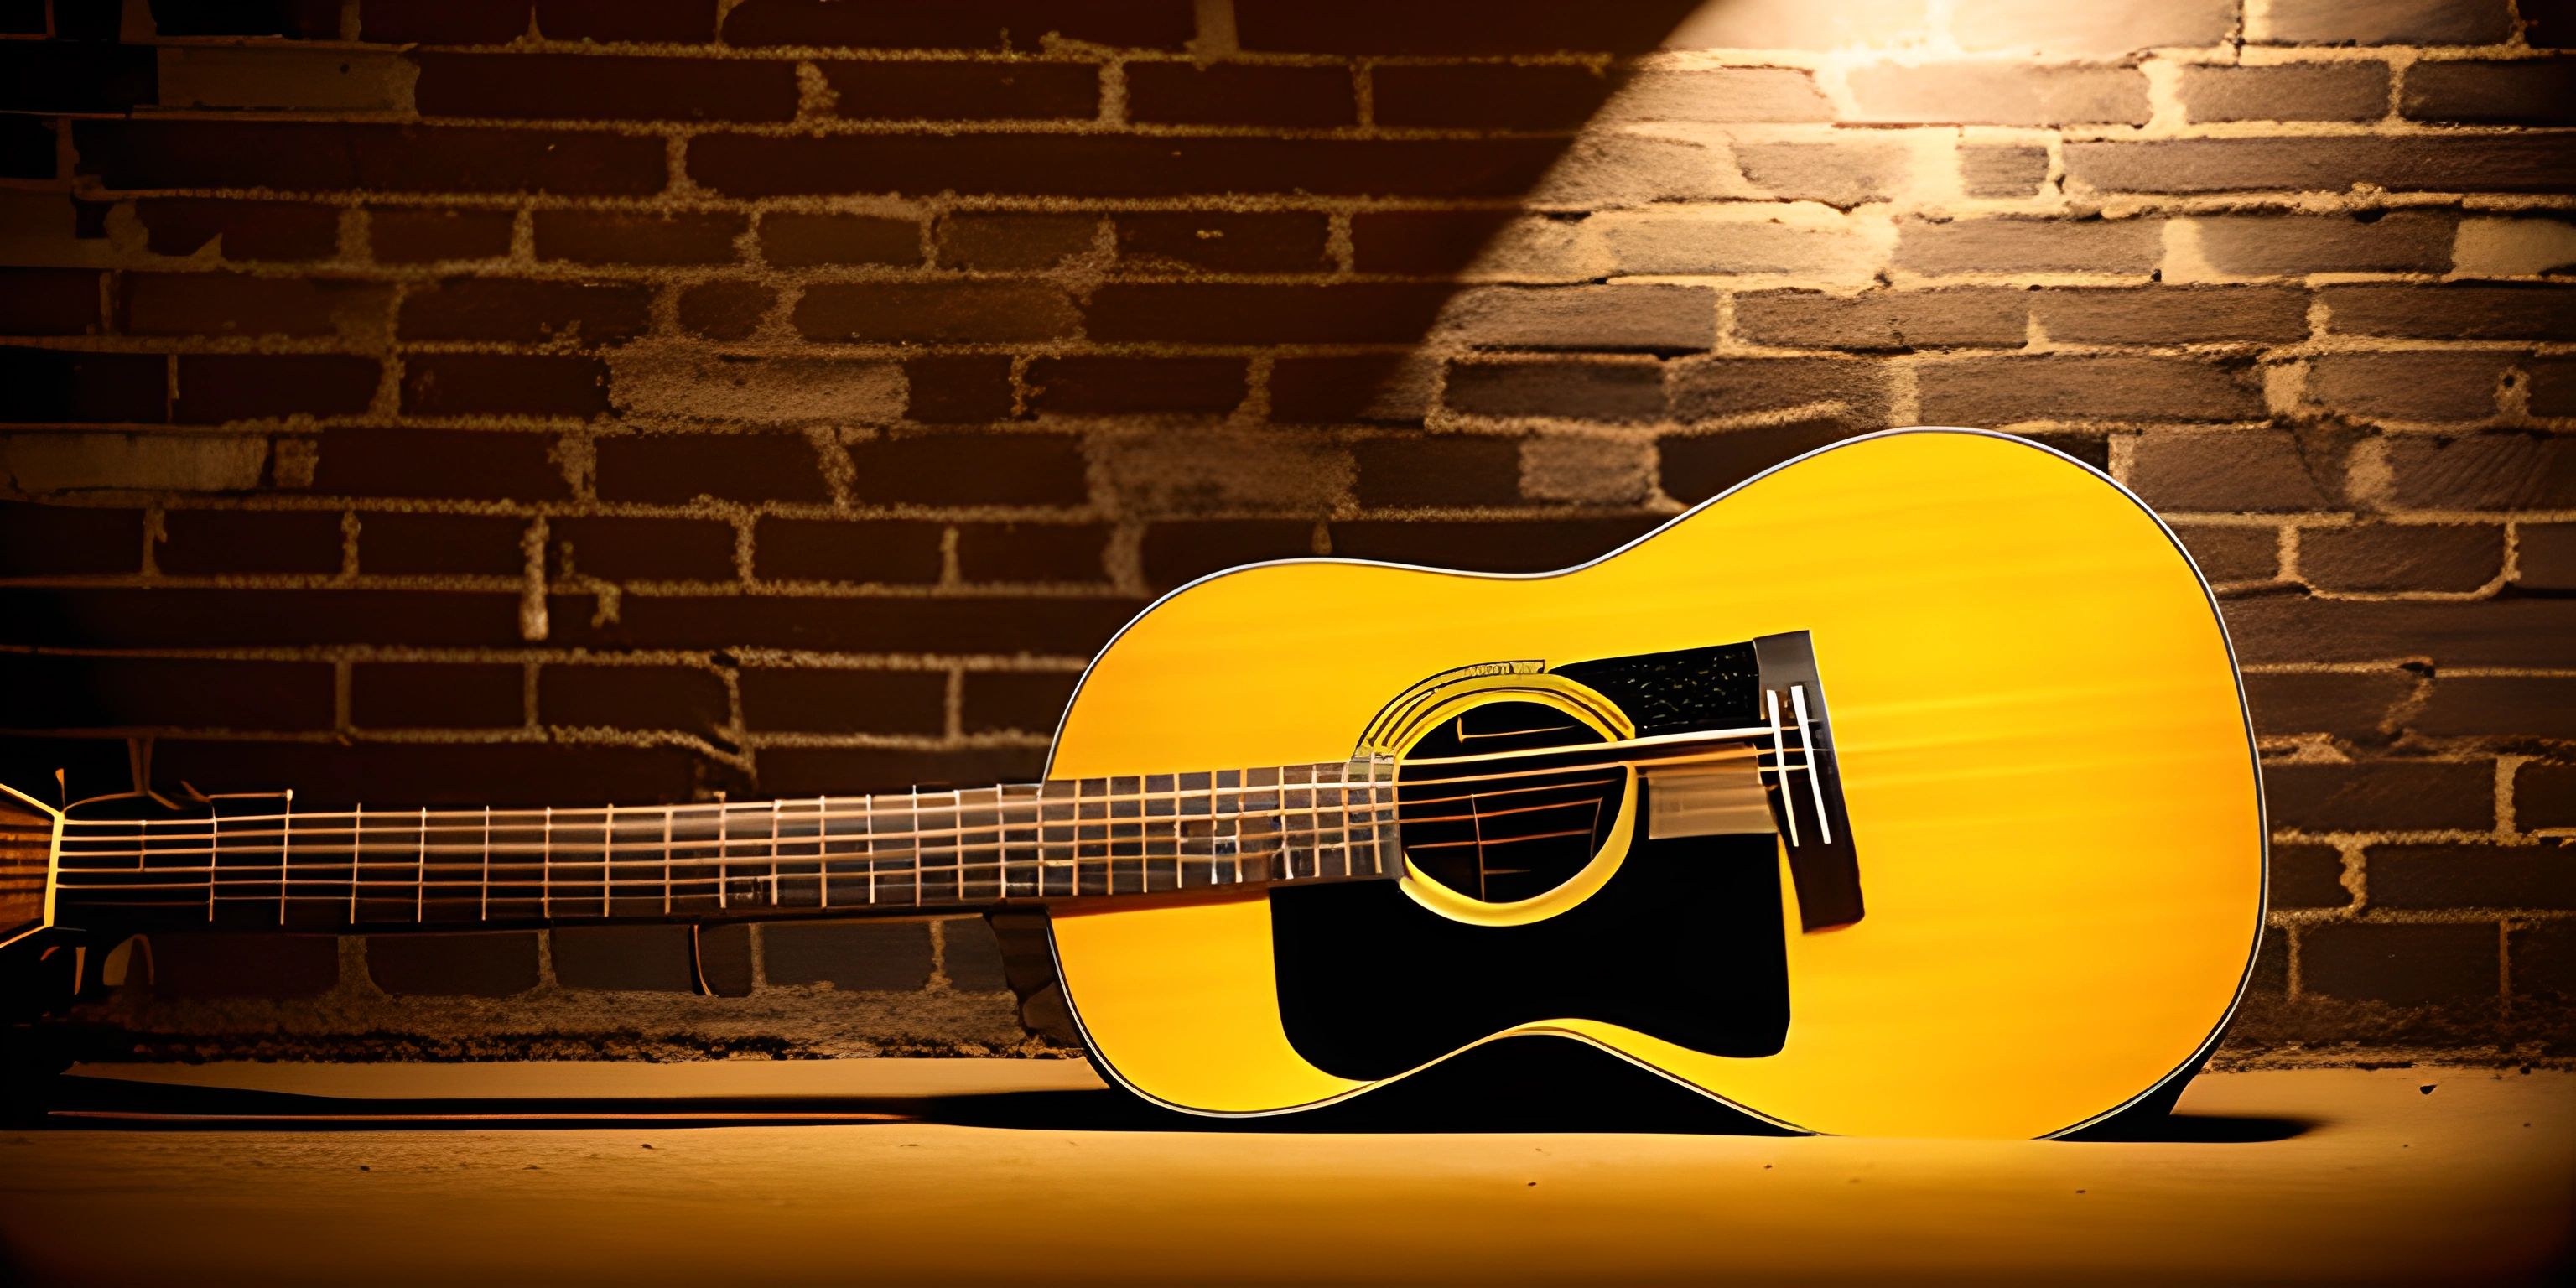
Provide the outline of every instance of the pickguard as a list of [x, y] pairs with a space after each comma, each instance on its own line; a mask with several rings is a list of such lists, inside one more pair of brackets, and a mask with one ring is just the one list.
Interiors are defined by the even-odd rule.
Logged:
[[1396, 1075], [1513, 1026], [1554, 1019], [1585, 1018], [1609, 1022], [1714, 1056], [1762, 1056], [1778, 1051], [1785, 1040], [1789, 1011], [1776, 839], [1762, 835], [1636, 841], [1613, 879], [1586, 901], [1552, 918], [1520, 926], [1471, 926], [1429, 911], [1388, 881], [1282, 887], [1270, 892], [1280, 1010], [1288, 1040], [1313, 1065], [1337, 1076], [1372, 1080]]

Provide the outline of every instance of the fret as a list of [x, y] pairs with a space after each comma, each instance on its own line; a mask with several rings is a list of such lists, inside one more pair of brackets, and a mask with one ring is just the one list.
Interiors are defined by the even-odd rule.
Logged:
[[1039, 785], [1038, 890], [1039, 897], [1073, 896], [1078, 878], [1079, 782], [1052, 779]]
[[347, 922], [351, 925], [357, 925], [358, 919], [359, 885], [361, 857], [360, 851], [364, 828], [363, 803], [355, 803], [352, 814]]
[[221, 818], [219, 807], [209, 800], [209, 840], [208, 873], [205, 910], [205, 920], [210, 923], [214, 921], [222, 851]]
[[491, 885], [491, 846], [492, 812], [488, 805], [482, 809], [481, 846], [482, 853], [480, 862], [478, 919], [489, 920], [489, 912]]
[[281, 839], [279, 849], [279, 886], [277, 908], [277, 925], [282, 928], [287, 924], [289, 890], [293, 883], [293, 875], [291, 849], [293, 834], [292, 826], [294, 793], [291, 789], [285, 792], [281, 818]]
[[414, 924], [425, 924], [426, 900], [429, 814], [425, 806], [418, 813], [418, 835], [414, 866]]

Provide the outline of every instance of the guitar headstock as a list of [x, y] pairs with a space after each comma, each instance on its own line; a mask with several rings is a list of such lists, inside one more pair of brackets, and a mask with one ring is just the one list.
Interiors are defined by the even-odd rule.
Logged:
[[52, 919], [53, 869], [62, 816], [60, 811], [6, 784], [0, 784], [0, 947], [50, 926]]

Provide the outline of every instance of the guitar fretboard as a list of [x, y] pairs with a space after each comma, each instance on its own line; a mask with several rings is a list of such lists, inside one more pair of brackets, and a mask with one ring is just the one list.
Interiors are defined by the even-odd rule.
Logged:
[[65, 917], [298, 929], [859, 913], [1164, 893], [1247, 884], [1382, 877], [1400, 873], [1392, 761], [1372, 758], [1326, 764], [691, 806], [296, 811], [289, 796], [221, 797], [210, 815], [173, 820], [66, 820], [56, 889]]

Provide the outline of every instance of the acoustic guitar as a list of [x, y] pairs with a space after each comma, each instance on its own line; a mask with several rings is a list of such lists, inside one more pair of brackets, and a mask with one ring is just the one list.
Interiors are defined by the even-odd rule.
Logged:
[[1069, 1010], [1105, 1075], [1153, 1103], [1204, 1115], [1270, 1115], [1343, 1101], [1504, 1037], [1549, 1034], [1598, 1047], [1778, 1125], [1817, 1132], [2005, 1137], [2060, 1135], [2169, 1098], [2215, 1045], [2247, 979], [2263, 920], [2266, 835], [2252, 737], [2219, 611], [2188, 556], [2145, 505], [2084, 463], [2013, 437], [1964, 430], [1907, 430], [1857, 438], [1780, 465], [1593, 563], [1547, 575], [1481, 575], [1323, 558], [1259, 564], [1208, 577], [1163, 598], [1121, 631], [1084, 674], [1039, 783], [747, 803], [523, 809], [296, 809], [292, 795], [224, 800], [189, 817], [95, 817], [14, 791], [0, 842], [0, 934], [51, 963], [130, 928], [336, 931], [1042, 908]]

